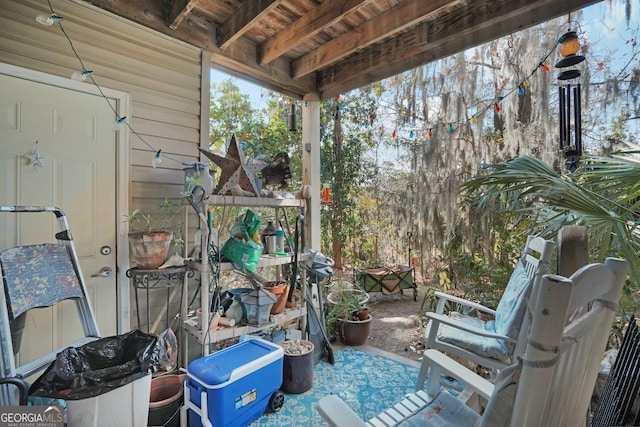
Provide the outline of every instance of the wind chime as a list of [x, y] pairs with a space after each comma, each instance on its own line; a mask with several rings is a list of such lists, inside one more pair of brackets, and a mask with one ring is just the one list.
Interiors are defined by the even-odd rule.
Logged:
[[[579, 70], [572, 68], [561, 72], [558, 76], [559, 83], [559, 148], [565, 155], [565, 167], [572, 172], [577, 169], [582, 153], [581, 126], [581, 107], [580, 84], [572, 86], [569, 81], [577, 78], [582, 74]], [[585, 57], [577, 54], [580, 46], [576, 32], [570, 30], [559, 38], [560, 46], [560, 53], [563, 58], [554, 65], [560, 69], [572, 67], [584, 61]], [[572, 115], [573, 117], [573, 135], [572, 132]]]

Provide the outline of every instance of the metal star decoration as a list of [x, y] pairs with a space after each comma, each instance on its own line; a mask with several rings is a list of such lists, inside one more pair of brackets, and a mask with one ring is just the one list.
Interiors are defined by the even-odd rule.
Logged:
[[38, 168], [39, 167], [43, 167], [43, 161], [46, 157], [47, 156], [42, 156], [38, 151], [37, 147], [36, 147], [33, 152], [34, 153], [25, 155], [25, 157], [29, 159], [30, 163], [29, 162], [28, 166], [32, 166], [33, 164], [34, 169]]
[[244, 190], [259, 196], [259, 190], [256, 183], [256, 174], [266, 166], [266, 163], [256, 160], [248, 161], [245, 156], [241, 146], [233, 134], [225, 157], [201, 148], [198, 149], [212, 161], [221, 168], [220, 177], [215, 192], [218, 194], [224, 194], [237, 185]]

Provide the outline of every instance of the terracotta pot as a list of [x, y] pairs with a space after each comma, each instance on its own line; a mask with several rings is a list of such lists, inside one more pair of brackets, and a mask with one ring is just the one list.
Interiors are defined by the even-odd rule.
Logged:
[[358, 346], [362, 345], [366, 342], [369, 335], [371, 320], [373, 319], [369, 314], [365, 320], [354, 320], [338, 319], [337, 323], [338, 333], [343, 343], [350, 346]]
[[184, 384], [187, 374], [175, 375], [170, 374], [158, 377], [152, 379], [151, 384], [148, 421], [148, 425], [160, 425], [168, 427], [179, 427], [180, 421], [179, 409], [183, 403], [183, 398]]
[[369, 316], [369, 310], [367, 309], [363, 310], [362, 310], [356, 313], [356, 317], [357, 316], [359, 320], [363, 321], [367, 319]]
[[154, 269], [160, 267], [166, 259], [173, 239], [173, 233], [160, 231], [158, 232], [135, 232], [128, 235], [131, 251], [132, 260], [139, 269]]
[[289, 285], [280, 285], [276, 286], [266, 286], [264, 289], [269, 291], [276, 296], [277, 300], [273, 305], [270, 312], [272, 314], [278, 314], [284, 311], [287, 300], [288, 295]]

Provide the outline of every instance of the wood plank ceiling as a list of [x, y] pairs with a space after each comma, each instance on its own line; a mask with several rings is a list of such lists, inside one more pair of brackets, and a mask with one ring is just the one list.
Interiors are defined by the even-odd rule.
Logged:
[[231, 74], [292, 97], [300, 98], [307, 93], [316, 93], [323, 99], [397, 74], [595, 3], [600, 0], [135, 0], [87, 0], [91, 4], [210, 52], [213, 66]]

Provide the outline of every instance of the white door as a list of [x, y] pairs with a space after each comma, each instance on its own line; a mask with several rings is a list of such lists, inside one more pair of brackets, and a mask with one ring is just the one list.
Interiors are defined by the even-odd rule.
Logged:
[[[105, 99], [99, 96], [0, 74], [0, 205], [17, 205], [57, 206], [65, 211], [101, 336], [115, 335], [117, 314], [116, 301], [116, 134], [112, 128], [115, 115]], [[19, 356], [19, 365], [59, 348], [83, 335], [73, 303], [52, 308], [32, 310], [28, 315]], [[0, 248], [56, 241], [57, 224], [52, 213], [27, 214], [0, 213]], [[91, 277], [106, 267], [114, 273], [107, 277]]]

